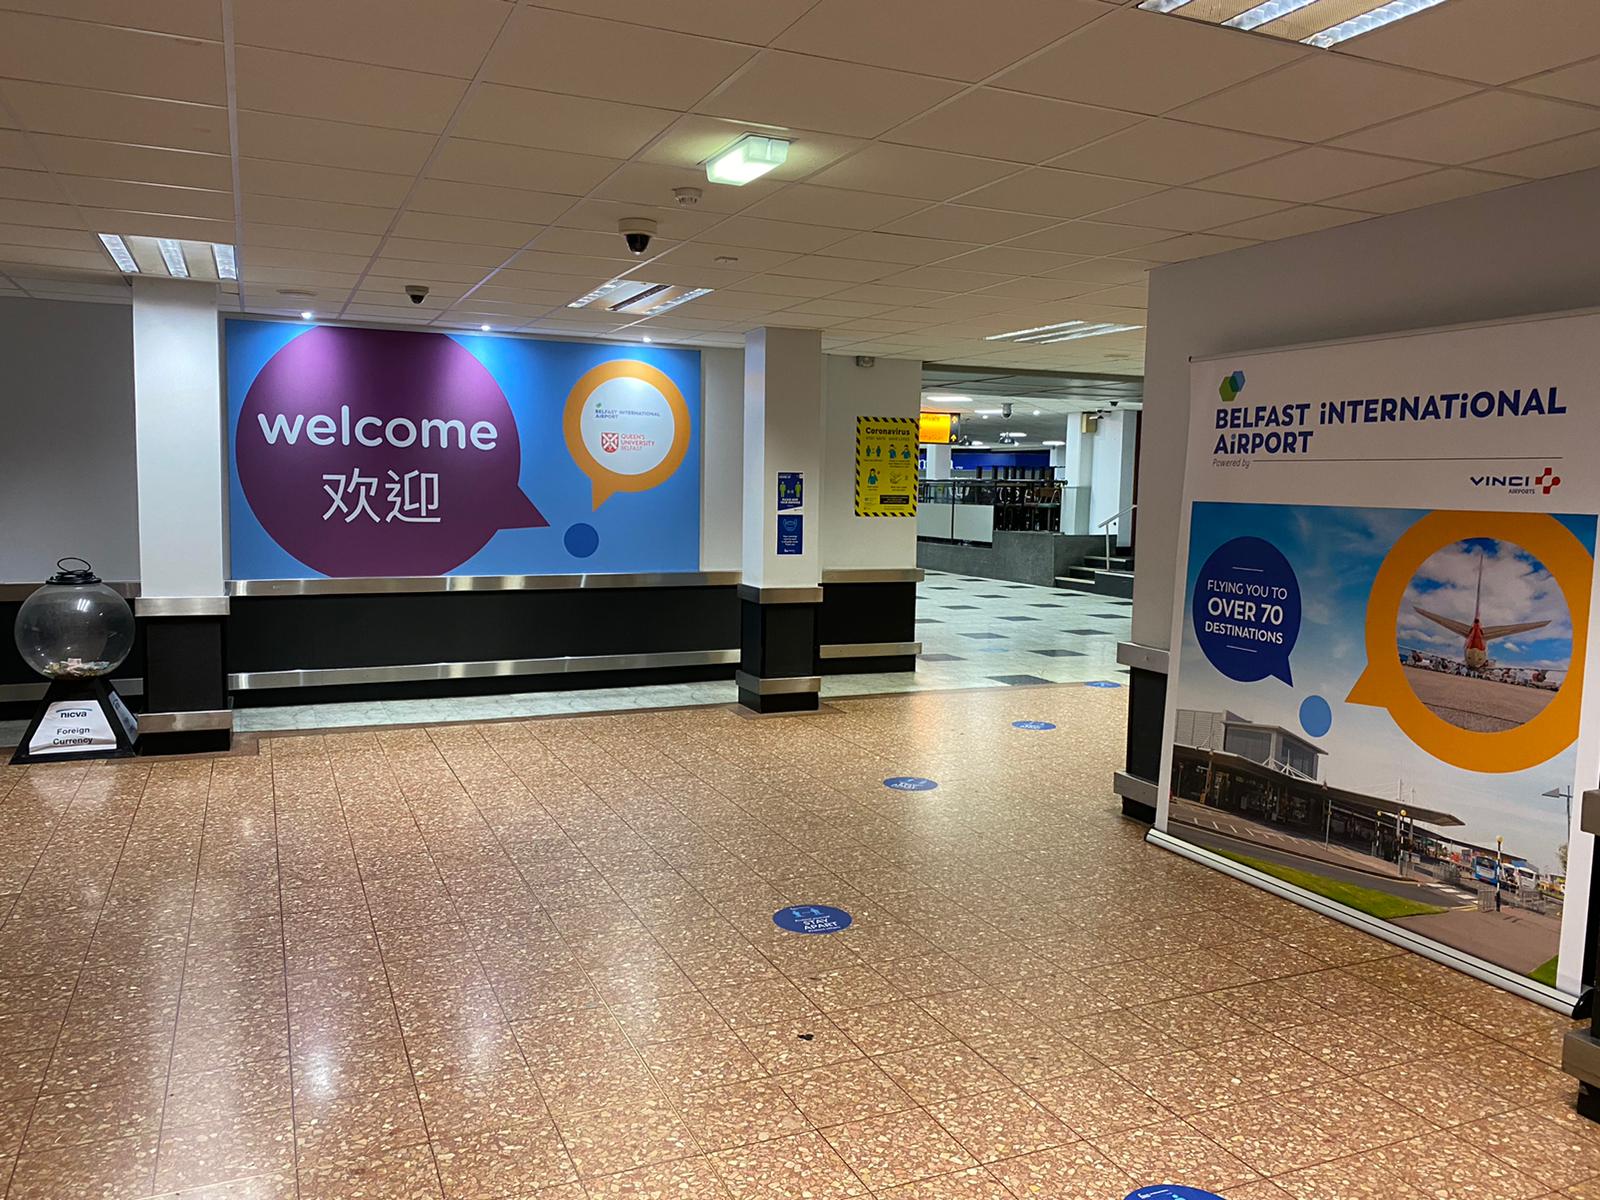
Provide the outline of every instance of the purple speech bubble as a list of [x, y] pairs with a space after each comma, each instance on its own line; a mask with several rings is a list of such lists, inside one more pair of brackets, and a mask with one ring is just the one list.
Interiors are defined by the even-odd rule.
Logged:
[[520, 489], [521, 445], [509, 403], [494, 378], [475, 356], [448, 336], [430, 332], [318, 327], [291, 340], [265, 364], [247, 391], [235, 435], [239, 481], [253, 512], [273, 541], [308, 567], [330, 576], [399, 576], [445, 574], [470, 558], [501, 528], [543, 527], [549, 523]]

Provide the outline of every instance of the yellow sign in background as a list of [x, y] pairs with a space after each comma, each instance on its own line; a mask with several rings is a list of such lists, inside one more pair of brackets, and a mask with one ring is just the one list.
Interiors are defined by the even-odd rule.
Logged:
[[855, 513], [859, 517], [916, 517], [918, 419], [910, 418], [858, 416], [856, 431]]
[[956, 413], [926, 411], [921, 413], [919, 427], [919, 442], [926, 444], [950, 444], [953, 438]]

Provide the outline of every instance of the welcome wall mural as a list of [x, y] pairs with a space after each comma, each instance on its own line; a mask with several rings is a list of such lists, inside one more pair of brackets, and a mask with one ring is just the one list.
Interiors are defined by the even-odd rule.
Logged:
[[369, 329], [233, 319], [225, 329], [230, 448], [232, 577], [239, 579], [695, 571], [699, 568], [701, 367], [698, 351], [553, 342], [475, 334]]

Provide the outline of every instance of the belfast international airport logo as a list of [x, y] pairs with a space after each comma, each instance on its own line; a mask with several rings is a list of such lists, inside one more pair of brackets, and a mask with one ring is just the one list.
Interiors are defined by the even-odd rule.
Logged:
[[1225, 403], [1230, 403], [1234, 401], [1245, 386], [1246, 380], [1244, 372], [1236, 370], [1223, 378], [1218, 389], [1221, 400]]
[[1498, 475], [1469, 475], [1469, 481], [1474, 487], [1506, 492], [1515, 495], [1531, 495], [1537, 492], [1549, 496], [1562, 482], [1562, 478], [1548, 465], [1537, 475], [1520, 474]]

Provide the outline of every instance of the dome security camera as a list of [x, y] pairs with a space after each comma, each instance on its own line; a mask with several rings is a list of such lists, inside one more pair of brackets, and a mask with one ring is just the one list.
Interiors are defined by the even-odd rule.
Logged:
[[636, 256], [644, 255], [657, 229], [657, 221], [645, 218], [625, 218], [619, 221], [618, 229], [625, 241], [629, 251]]
[[430, 290], [428, 286], [419, 284], [407, 284], [404, 288], [404, 292], [414, 305], [420, 305], [428, 295]]

